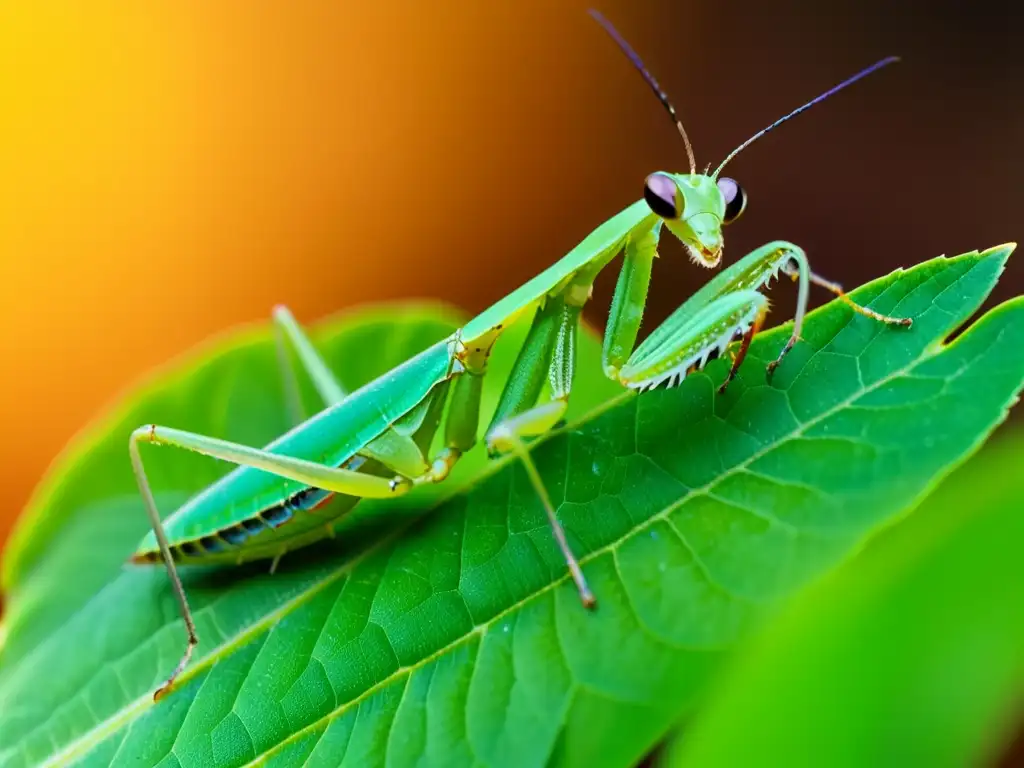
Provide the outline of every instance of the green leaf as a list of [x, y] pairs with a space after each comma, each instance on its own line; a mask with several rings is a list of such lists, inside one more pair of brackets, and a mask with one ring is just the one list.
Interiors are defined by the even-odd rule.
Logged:
[[948, 479], [910, 518], [874, 541], [857, 559], [803, 593], [739, 657], [696, 722], [682, 733], [669, 765], [685, 767], [777, 765], [796, 766], [957, 766], [994, 764], [1013, 736], [1024, 686], [1024, 574], [1020, 564], [1024, 545], [1024, 439], [997, 441]]
[[[2, 587], [10, 603], [2, 625], [9, 638], [0, 651], [0, 667], [14, 664], [24, 648], [32, 648], [76, 612], [100, 587], [115, 578], [149, 526], [139, 504], [139, 490], [126, 458], [128, 433], [141, 424], [156, 422], [256, 445], [266, 444], [288, 428], [281, 373], [271, 331], [263, 324], [219, 337], [158, 373], [134, 397], [79, 436], [54, 466], [24, 512], [3, 558]], [[310, 335], [345, 387], [352, 391], [452, 332], [465, 318], [451, 308], [437, 304], [408, 303], [346, 313], [312, 330]], [[224, 472], [224, 465], [183, 451], [163, 451], [149, 460], [146, 467], [161, 510], [166, 514]], [[481, 407], [484, 416], [490, 414], [528, 325], [523, 322], [508, 330], [508, 342], [497, 349], [492, 359], [495, 375], [485, 388]], [[572, 405], [572, 412], [580, 416], [621, 390], [602, 378], [584, 383]], [[442, 491], [449, 494], [480, 473], [486, 462], [481, 450], [466, 456], [444, 488], [426, 489], [426, 500]], [[580, 335], [580, 354], [584, 365], [597, 366], [601, 347], [590, 330]], [[299, 380], [307, 413], [314, 413], [319, 402], [310, 382]], [[368, 515], [381, 505], [364, 501]], [[408, 496], [391, 508], [409, 506]]]
[[[96, 485], [127, 463], [123, 447], [43, 496], [45, 508], [59, 501], [70, 510], [48, 531], [46, 510], [28, 518], [48, 541], [25, 550], [6, 571], [5, 585], [12, 590], [9, 633], [0, 663], [0, 763], [19, 765], [80, 759], [86, 764], [240, 765], [258, 758], [270, 764], [508, 764], [629, 764], [663, 735], [680, 712], [692, 711], [729, 649], [784, 597], [835, 564], [924, 495], [942, 475], [975, 450], [1002, 418], [1024, 380], [1024, 301], [1017, 299], [990, 312], [947, 346], [941, 341], [977, 309], [998, 277], [1011, 248], [933, 261], [869, 284], [854, 294], [876, 310], [915, 317], [912, 330], [884, 328], [835, 302], [810, 315], [802, 341], [767, 386], [763, 367], [785, 341], [785, 329], [761, 335], [728, 394], [715, 396], [724, 360], [672, 390], [617, 398], [536, 447], [534, 455], [600, 602], [594, 614], [582, 610], [521, 466], [504, 459], [466, 490], [420, 518], [415, 508], [387, 512], [377, 506], [336, 540], [298, 552], [272, 577], [261, 568], [193, 570], [185, 576], [203, 644], [175, 693], [154, 705], [149, 695], [180, 654], [184, 633], [164, 575], [156, 569], [116, 568], [132, 546], [93, 546], [85, 531], [91, 516], [111, 521], [104, 537], [118, 536], [110, 508], [134, 525], [142, 513], [127, 484], [107, 499]], [[98, 592], [71, 584], [76, 600], [61, 598], [66, 582], [93, 577], [60, 564], [79, 555], [63, 530], [73, 526], [106, 570]], [[205, 431], [246, 441], [252, 406], [215, 396], [206, 417], [227, 410], [237, 414]], [[161, 395], [184, 416], [219, 390], [217, 378], [197, 387], [171, 381]], [[277, 386], [269, 361], [263, 371], [245, 371], [242, 389]], [[164, 490], [210, 480], [190, 470], [162, 480]], [[579, 379], [597, 387], [599, 364], [582, 356]], [[110, 445], [123, 444], [127, 429], [154, 417], [135, 412]], [[58, 603], [56, 622], [42, 605]]]

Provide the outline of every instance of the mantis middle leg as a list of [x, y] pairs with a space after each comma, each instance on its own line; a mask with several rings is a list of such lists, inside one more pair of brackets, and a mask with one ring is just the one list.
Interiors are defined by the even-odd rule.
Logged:
[[[530, 481], [543, 505], [556, 542], [564, 558], [584, 606], [593, 607], [596, 602], [556, 514], [555, 508], [526, 446], [525, 439], [543, 434], [555, 427], [565, 414], [575, 372], [576, 342], [581, 306], [570, 305], [564, 296], [547, 297], [545, 304], [538, 309], [530, 331], [517, 359], [485, 438], [489, 453], [512, 452], [522, 461]], [[551, 398], [547, 401], [537, 404], [546, 377], [550, 385]]]

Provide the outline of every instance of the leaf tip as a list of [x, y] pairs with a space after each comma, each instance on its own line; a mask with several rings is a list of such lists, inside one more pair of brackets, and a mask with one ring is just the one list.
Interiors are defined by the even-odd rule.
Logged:
[[1011, 241], [1006, 243], [988, 248], [980, 253], [980, 257], [984, 259], [991, 258], [1000, 262], [1004, 265], [1017, 246], [1016, 242]]

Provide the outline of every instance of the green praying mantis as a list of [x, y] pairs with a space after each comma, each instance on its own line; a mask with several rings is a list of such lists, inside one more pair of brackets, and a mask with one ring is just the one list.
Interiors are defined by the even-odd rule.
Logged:
[[[722, 227], [738, 219], [748, 200], [740, 184], [720, 174], [727, 164], [750, 144], [785, 121], [896, 59], [882, 60], [793, 111], [738, 146], [711, 174], [697, 172], [691, 145], [669, 99], [629, 45], [599, 13], [590, 12], [633, 63], [669, 113], [683, 139], [689, 161], [689, 173], [656, 172], [646, 178], [643, 197], [598, 227], [568, 254], [441, 341], [352, 393], [345, 392], [287, 309], [277, 308], [273, 315], [290, 403], [297, 403], [296, 379], [287, 347], [291, 346], [326, 407], [262, 449], [158, 425], [140, 426], [129, 438], [130, 457], [152, 529], [132, 557], [132, 563], [165, 564], [184, 622], [188, 640], [180, 661], [153, 698], [166, 694], [187, 665], [199, 640], [176, 564], [213, 564], [272, 558], [274, 568], [283, 554], [333, 534], [333, 524], [362, 498], [393, 498], [421, 485], [444, 482], [460, 457], [478, 442], [481, 394], [492, 348], [510, 324], [532, 312], [532, 322], [483, 439], [490, 455], [511, 453], [520, 459], [546, 512], [552, 532], [585, 607], [597, 604], [528, 450], [526, 441], [553, 430], [564, 417], [574, 381], [578, 325], [598, 274], [620, 253], [624, 254], [603, 340], [603, 374], [638, 392], [677, 383], [740, 340], [721, 391], [732, 381], [766, 315], [768, 303], [762, 291], [780, 271], [798, 282], [798, 300], [791, 337], [768, 369], [769, 376], [799, 339], [811, 282], [833, 292], [859, 313], [889, 325], [910, 326], [911, 319], [887, 317], [852, 302], [839, 287], [811, 272], [805, 252], [790, 242], [770, 242], [719, 273], [637, 346], [637, 340], [661, 232], [666, 227], [682, 244], [694, 262], [711, 269], [719, 264], [723, 249]], [[162, 521], [139, 454], [142, 444], [175, 446], [239, 465]], [[431, 456], [431, 444], [443, 427], [443, 448]], [[550, 396], [539, 402], [546, 382]]]

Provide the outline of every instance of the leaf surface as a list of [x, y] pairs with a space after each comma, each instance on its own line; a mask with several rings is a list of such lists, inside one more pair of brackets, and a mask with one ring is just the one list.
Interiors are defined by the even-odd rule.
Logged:
[[878, 538], [856, 560], [805, 592], [744, 650], [695, 723], [682, 733], [670, 764], [678, 767], [756, 765], [816, 766], [913, 765], [943, 766], [994, 765], [1014, 734], [1024, 689], [1024, 574], [1020, 564], [1024, 545], [1024, 440], [1019, 435], [997, 441], [946, 480], [910, 518]]
[[[179, 655], [184, 634], [164, 574], [154, 569], [117, 569], [112, 558], [102, 588], [71, 605], [56, 598], [55, 579], [75, 577], [48, 553], [62, 542], [41, 523], [45, 541], [6, 570], [14, 616], [0, 668], [0, 763], [20, 765], [81, 759], [86, 765], [242, 765], [255, 760], [270, 765], [546, 764], [629, 765], [694, 705], [731, 647], [787, 595], [831, 567], [918, 500], [1000, 423], [1024, 380], [1024, 301], [1019, 299], [992, 310], [947, 346], [943, 340], [969, 318], [992, 289], [1011, 248], [936, 260], [863, 286], [854, 296], [880, 311], [915, 317], [911, 330], [884, 328], [835, 302], [810, 315], [802, 340], [768, 385], [763, 368], [785, 342], [786, 328], [762, 335], [726, 396], [714, 395], [726, 365], [717, 361], [676, 389], [618, 397], [535, 447], [534, 455], [600, 603], [593, 614], [582, 610], [523, 469], [509, 460], [496, 462], [468, 488], [421, 517], [422, 509], [367, 514], [345, 535], [286, 559], [272, 578], [260, 568], [192, 570], [186, 578], [203, 645], [175, 693], [154, 706], [149, 695]], [[82, 493], [68, 481], [65, 498], [88, 499], [101, 517], [119, 503], [126, 518], [142, 516], [127, 494]], [[64, 607], [58, 624], [40, 607], [18, 623], [17, 599], [35, 580], [37, 593]], [[582, 356], [579, 381], [600, 379], [597, 357]], [[253, 412], [231, 400], [238, 416], [213, 434], [245, 439], [228, 429]], [[246, 385], [268, 385], [270, 369], [245, 376]], [[98, 482], [99, 463], [77, 482]], [[112, 451], [109, 468], [126, 459]], [[182, 414], [198, 391], [189, 388]]]

